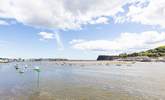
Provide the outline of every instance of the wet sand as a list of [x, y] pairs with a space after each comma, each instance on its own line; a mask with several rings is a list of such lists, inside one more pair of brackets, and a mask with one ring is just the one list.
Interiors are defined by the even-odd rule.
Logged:
[[136, 62], [122, 61], [100, 61], [90, 60], [92, 61], [88, 60], [90, 61], [86, 60], [88, 61], [82, 61], [84, 60], [80, 61], [72, 60], [74, 61], [53, 61], [48, 63], [53, 63], [59, 65], [82, 65], [86, 66], [91, 65], [105, 65], [118, 64], [133, 64]]

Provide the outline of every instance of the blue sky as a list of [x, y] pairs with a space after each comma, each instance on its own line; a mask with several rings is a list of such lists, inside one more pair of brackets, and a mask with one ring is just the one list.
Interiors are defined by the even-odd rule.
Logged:
[[[27, 1], [19, 0], [2, 0], [0, 3], [0, 53], [0, 57], [19, 58], [49, 58], [47, 57], [56, 58], [83, 59], [96, 59], [98, 55], [103, 54], [107, 54], [112, 55], [114, 54], [136, 52], [160, 46], [165, 44], [165, 0], [131, 0], [133, 1], [125, 0], [115, 0], [117, 1], [109, 0], [71, 0], [68, 4], [68, 0], [61, 0], [59, 3], [58, 0], [51, 0], [47, 1], [41, 0], [35, 1], [31, 0]], [[57, 8], [50, 8], [55, 6]]]

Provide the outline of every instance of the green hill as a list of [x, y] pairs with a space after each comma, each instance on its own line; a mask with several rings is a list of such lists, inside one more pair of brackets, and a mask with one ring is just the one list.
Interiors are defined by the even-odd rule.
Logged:
[[123, 58], [127, 57], [131, 57], [142, 56], [155, 57], [160, 57], [165, 56], [165, 46], [161, 46], [154, 49], [151, 49], [146, 51], [138, 52], [137, 54], [137, 52], [129, 54], [123, 53], [125, 54], [120, 54], [119, 57], [123, 57]]

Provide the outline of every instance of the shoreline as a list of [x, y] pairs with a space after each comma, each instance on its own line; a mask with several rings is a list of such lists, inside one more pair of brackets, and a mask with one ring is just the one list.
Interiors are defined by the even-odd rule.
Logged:
[[122, 61], [104, 61], [90, 60], [91, 61], [87, 60], [83, 61], [82, 60], [80, 61], [74, 60], [71, 60], [67, 61], [26, 61], [30, 63], [32, 62], [33, 63], [38, 62], [43, 63], [47, 63], [56, 65], [65, 66], [63, 65], [74, 66], [102, 66], [115, 65], [119, 66], [124, 65], [129, 65], [137, 63], [136, 62]]
[[82, 61], [84, 60], [79, 61], [73, 60], [69, 60], [71, 61], [55, 61], [53, 62], [52, 60], [52, 63], [58, 63], [71, 64], [90, 64], [94, 65], [101, 64], [130, 64], [133, 62], [125, 61], [102, 61], [92, 60], [94, 61], [89, 60], [89, 61], [86, 60]]
[[9, 62], [4, 61], [6, 62], [0, 61], [0, 64], [10, 63], [17, 62], [15, 63], [26, 62], [33, 62], [31, 63], [36, 62], [45, 62], [57, 64], [64, 65], [66, 64], [71, 65], [102, 65], [117, 64], [134, 64], [138, 62], [144, 62], [148, 63], [152, 62], [150, 63], [155, 62], [165, 62], [164, 58], [163, 60], [159, 60], [155, 59], [157, 60], [153, 59], [148, 61], [149, 60], [142, 61], [144, 60], [132, 60], [122, 59], [118, 59], [116, 60], [70, 60], [62, 61], [64, 60], [60, 61], [61, 60], [57, 61], [49, 61], [45, 60], [37, 61], [31, 61], [27, 60], [23, 61], [7, 61]]

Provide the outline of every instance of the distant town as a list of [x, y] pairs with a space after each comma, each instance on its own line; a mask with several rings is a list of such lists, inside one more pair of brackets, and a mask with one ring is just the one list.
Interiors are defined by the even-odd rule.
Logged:
[[69, 59], [65, 59], [55, 58], [57, 59], [53, 58], [34, 58], [30, 59], [16, 58], [11, 59], [13, 58], [0, 58], [0, 62], [2, 63], [15, 62], [19, 62], [30, 61], [34, 62], [32, 61], [66, 61]]

